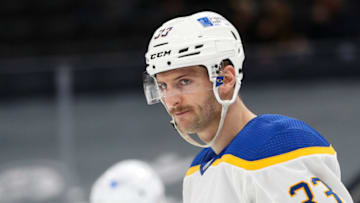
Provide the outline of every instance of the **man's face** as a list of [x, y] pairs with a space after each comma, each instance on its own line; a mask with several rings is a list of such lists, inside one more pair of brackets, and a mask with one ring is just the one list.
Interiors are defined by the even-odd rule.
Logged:
[[221, 105], [217, 102], [212, 90], [212, 84], [209, 80], [206, 68], [198, 66], [192, 66], [173, 70], [157, 74], [156, 78], [160, 89], [163, 95], [163, 99], [162, 100], [169, 112], [173, 116], [179, 130], [185, 133], [198, 133], [213, 125], [217, 125], [220, 119], [221, 109]]

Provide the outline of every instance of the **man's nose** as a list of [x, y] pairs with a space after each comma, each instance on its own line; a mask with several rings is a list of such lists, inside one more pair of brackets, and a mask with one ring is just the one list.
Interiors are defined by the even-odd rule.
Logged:
[[174, 94], [167, 92], [165, 96], [164, 101], [166, 105], [168, 108], [172, 108], [178, 106], [181, 102], [181, 94], [176, 93]]

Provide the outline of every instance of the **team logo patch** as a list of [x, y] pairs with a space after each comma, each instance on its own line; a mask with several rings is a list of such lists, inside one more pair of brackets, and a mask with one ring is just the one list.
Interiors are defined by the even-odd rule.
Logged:
[[224, 80], [224, 76], [218, 76], [216, 79], [216, 87], [217, 87], [223, 84]]
[[112, 180], [110, 184], [111, 189], [112, 188], [116, 188], [118, 186], [118, 182], [116, 180]]
[[213, 24], [208, 17], [202, 17], [204, 18], [200, 18], [196, 20], [201, 23], [204, 27], [208, 27], [213, 26]]

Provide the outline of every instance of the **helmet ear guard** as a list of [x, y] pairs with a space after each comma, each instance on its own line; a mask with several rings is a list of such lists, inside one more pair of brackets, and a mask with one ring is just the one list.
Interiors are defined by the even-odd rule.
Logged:
[[[235, 27], [221, 15], [213, 12], [206, 11], [193, 14], [189, 16], [177, 18], [164, 23], [160, 28], [156, 30], [149, 44], [148, 51], [145, 56], [147, 65], [146, 72], [154, 81], [147, 79], [144, 83], [144, 91], [149, 105], [161, 101], [168, 111], [167, 107], [161, 99], [153, 99], [158, 96], [155, 74], [180, 68], [195, 66], [202, 66], [206, 68], [208, 73], [209, 79], [213, 84], [212, 89], [216, 99], [222, 106], [221, 117], [216, 134], [210, 142], [204, 145], [197, 142], [188, 135], [179, 130], [173, 117], [171, 122], [185, 140], [196, 146], [203, 147], [209, 147], [214, 143], [220, 134], [225, 117], [229, 106], [234, 103], [240, 89], [242, 77], [242, 65], [245, 57], [240, 36]], [[223, 79], [220, 73], [221, 69], [226, 64], [234, 66], [235, 72], [235, 76], [236, 80], [232, 97], [229, 100], [223, 99], [219, 96], [219, 88], [222, 84]]]

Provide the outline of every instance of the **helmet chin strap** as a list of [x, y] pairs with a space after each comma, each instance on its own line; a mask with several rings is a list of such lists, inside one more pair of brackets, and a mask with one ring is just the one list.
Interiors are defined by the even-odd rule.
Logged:
[[[225, 118], [226, 117], [229, 106], [234, 102], [236, 98], [241, 85], [241, 79], [237, 78], [236, 84], [234, 90], [233, 95], [231, 100], [222, 100], [219, 95], [218, 88], [215, 83], [214, 81], [213, 84], [213, 88], [214, 94], [218, 102], [222, 105], [221, 118], [219, 122], [218, 128], [216, 133], [212, 140], [206, 144], [201, 144], [193, 139], [189, 134], [181, 132], [178, 128], [174, 118], [172, 115], [172, 119], [170, 122], [175, 128], [181, 136], [184, 139], [189, 143], [195, 146], [204, 148], [211, 147], [213, 146], [221, 133], [221, 132]], [[167, 106], [163, 103], [165, 107]]]

